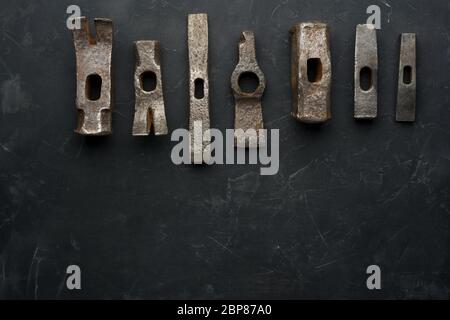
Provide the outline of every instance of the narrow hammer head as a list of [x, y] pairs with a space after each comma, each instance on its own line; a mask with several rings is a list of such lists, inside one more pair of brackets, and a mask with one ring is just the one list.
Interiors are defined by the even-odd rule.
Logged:
[[206, 14], [188, 14], [188, 43], [189, 65], [189, 88], [190, 102], [189, 129], [192, 137], [200, 135], [193, 133], [198, 131], [193, 128], [199, 126], [203, 135], [192, 140], [191, 147], [191, 156], [195, 164], [201, 164], [204, 159], [202, 158], [205, 148], [209, 147], [211, 141], [207, 131], [210, 127], [209, 106], [209, 89], [208, 66], [208, 20]]
[[377, 117], [377, 84], [378, 62], [377, 45], [376, 30], [372, 25], [362, 24], [356, 26], [355, 51], [354, 89], [354, 119], [372, 119]]
[[403, 122], [411, 122], [415, 121], [416, 107], [416, 34], [412, 33], [403, 33], [401, 36], [399, 63], [397, 97], [396, 116], [396, 121]]

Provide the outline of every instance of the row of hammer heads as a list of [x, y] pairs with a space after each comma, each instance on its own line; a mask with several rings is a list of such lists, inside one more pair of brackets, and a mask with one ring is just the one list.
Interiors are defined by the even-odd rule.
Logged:
[[[89, 23], [85, 17], [80, 17], [80, 29], [73, 30], [77, 65], [77, 90], [76, 105], [78, 112], [78, 122], [76, 132], [85, 135], [107, 135], [112, 133], [111, 115], [113, 98], [111, 68], [113, 37], [113, 25], [111, 20], [95, 18], [96, 37], [92, 36], [89, 30]], [[328, 28], [326, 24], [317, 22], [298, 23], [291, 28], [291, 81], [293, 101], [292, 116], [300, 122], [309, 123], [321, 123], [331, 119], [331, 60]], [[160, 45], [158, 41], [136, 41], [135, 45], [136, 53], [136, 66], [134, 79], [135, 91], [135, 111], [133, 127], [133, 135], [138, 136], [149, 135], [152, 129], [155, 135], [163, 135], [168, 133], [161, 76]], [[263, 129], [263, 121], [261, 100], [266, 83], [264, 74], [257, 63], [254, 34], [250, 31], [244, 31], [239, 42], [239, 61], [231, 77], [231, 86], [235, 100], [235, 129]], [[189, 84], [190, 100], [189, 127], [192, 131], [194, 122], [201, 121], [203, 130], [209, 129], [208, 32], [207, 14], [189, 14], [188, 20]], [[377, 82], [378, 62], [376, 29], [371, 25], [356, 26], [354, 86], [354, 118], [359, 119], [374, 119], [377, 115]], [[416, 79], [416, 52], [415, 33], [402, 33], [401, 38], [397, 92], [396, 121], [415, 121]], [[239, 80], [246, 74], [256, 76], [258, 83], [256, 89], [250, 93], [241, 89]], [[149, 88], [146, 79], [153, 79]]]

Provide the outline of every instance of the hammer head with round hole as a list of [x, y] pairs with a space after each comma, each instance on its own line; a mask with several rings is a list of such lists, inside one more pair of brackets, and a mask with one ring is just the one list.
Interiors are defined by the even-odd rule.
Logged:
[[164, 100], [161, 71], [160, 49], [160, 45], [158, 41], [135, 41], [136, 59], [136, 66], [134, 79], [135, 91], [135, 112], [133, 126], [133, 136], [146, 136], [150, 134], [152, 127], [155, 135], [166, 135], [168, 131], [165, 114]]
[[[264, 74], [260, 68], [256, 59], [255, 40], [253, 31], [244, 31], [239, 42], [239, 61], [232, 74], [231, 79], [231, 86], [235, 100], [235, 138], [236, 144], [240, 147], [244, 147], [253, 148], [264, 145], [265, 139], [262, 129], [264, 128], [263, 121], [261, 98], [264, 92], [266, 83]], [[248, 77], [255, 82], [254, 88], [247, 89], [242, 87], [243, 82], [241, 80], [246, 77]]]

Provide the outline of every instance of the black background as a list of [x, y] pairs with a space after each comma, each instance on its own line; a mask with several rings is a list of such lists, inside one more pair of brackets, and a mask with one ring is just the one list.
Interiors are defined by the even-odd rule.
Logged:
[[[187, 1], [28, 1], [1, 1], [0, 26], [0, 298], [8, 298], [332, 298], [448, 298], [450, 289], [449, 232], [450, 117], [448, 92], [449, 32], [448, 1], [294, 1], [233, 0]], [[266, 128], [280, 128], [280, 171], [275, 176], [260, 176], [258, 165], [236, 165], [203, 167], [176, 166], [170, 161], [171, 136], [137, 138], [131, 136], [134, 102], [133, 78], [134, 68], [133, 40], [160, 39], [162, 47], [162, 66], [167, 118], [170, 131], [188, 125], [187, 59], [187, 13], [209, 13], [211, 126], [222, 130], [233, 127], [234, 105], [229, 79], [237, 61], [237, 44], [241, 30], [255, 31], [258, 61], [268, 81], [262, 107]], [[86, 138], [75, 134], [75, 57], [71, 33], [66, 27], [66, 7], [77, 3], [88, 18], [103, 17], [114, 20], [115, 34], [113, 61], [115, 94], [114, 135], [101, 138]], [[333, 74], [332, 120], [321, 127], [309, 127], [291, 118], [289, 29], [295, 22], [321, 20], [330, 26]], [[353, 119], [354, 26], [367, 20], [366, 8], [372, 4], [380, 5], [382, 22], [378, 34], [379, 56], [379, 117], [373, 122], [358, 122]], [[417, 32], [417, 121], [412, 124], [395, 123], [394, 116], [399, 40], [400, 32]], [[68, 291], [65, 286], [66, 266], [77, 263], [82, 269], [82, 291]], [[366, 268], [375, 263], [382, 269], [382, 291], [366, 290]]]

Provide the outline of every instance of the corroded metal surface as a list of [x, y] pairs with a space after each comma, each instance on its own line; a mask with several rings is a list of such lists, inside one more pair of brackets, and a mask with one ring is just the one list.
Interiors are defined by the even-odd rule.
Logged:
[[326, 121], [331, 118], [330, 102], [331, 98], [331, 65], [328, 28], [326, 24], [314, 22], [299, 23], [290, 29], [291, 37], [291, 82], [293, 101], [293, 105], [292, 116], [301, 122], [310, 123], [321, 123]]
[[[372, 119], [377, 117], [377, 81], [378, 65], [377, 42], [376, 29], [371, 25], [361, 24], [356, 26], [355, 51], [354, 89], [354, 118], [359, 119]], [[367, 88], [362, 88], [361, 79], [362, 72], [364, 72], [367, 79]]]
[[[242, 129], [235, 132], [235, 138], [238, 143], [240, 141], [245, 142], [245, 147], [256, 147], [260, 144], [264, 144], [265, 138], [262, 133], [259, 133], [259, 129], [263, 129], [263, 118], [262, 113], [261, 98], [264, 92], [266, 82], [265, 77], [256, 60], [255, 41], [253, 32], [249, 31], [243, 31], [239, 44], [239, 61], [231, 77], [231, 86], [234, 94], [235, 102], [235, 129]], [[253, 73], [258, 78], [259, 82], [257, 87], [254, 92], [246, 92], [241, 89], [239, 85], [239, 78], [246, 73]], [[249, 144], [249, 140], [253, 138], [257, 144]]]
[[[112, 130], [111, 124], [112, 96], [111, 64], [113, 37], [113, 26], [112, 21], [107, 19], [97, 18], [94, 21], [96, 32], [96, 38], [91, 35], [86, 17], [79, 17], [81, 28], [73, 31], [74, 42], [76, 55], [77, 85], [77, 92], [76, 105], [78, 112], [78, 123], [75, 131], [80, 134], [87, 135], [106, 135], [111, 134]], [[95, 76], [100, 82], [99, 87], [100, 93], [98, 99], [94, 100], [89, 99], [91, 89], [88, 78]]]
[[402, 33], [401, 38], [398, 80], [397, 100], [396, 113], [396, 121], [403, 122], [411, 122], [415, 121], [416, 105], [416, 35], [413, 33]]
[[[134, 79], [135, 91], [135, 111], [133, 127], [133, 136], [144, 136], [149, 134], [153, 124], [153, 130], [155, 135], [165, 135], [168, 131], [165, 114], [164, 100], [163, 93], [160, 57], [160, 45], [158, 41], [135, 41], [136, 59], [136, 66]], [[143, 82], [143, 77], [148, 73], [152, 74], [155, 79], [155, 87], [150, 90], [145, 90]]]
[[[209, 90], [208, 67], [208, 25], [207, 14], [188, 14], [188, 40], [189, 62], [189, 82], [190, 104], [189, 127], [191, 134], [191, 157], [194, 163], [202, 163], [202, 157], [204, 149], [209, 147], [210, 139], [205, 131], [210, 128], [209, 107]], [[201, 130], [203, 138], [193, 134], [199, 131], [194, 129], [194, 126], [201, 125]]]

